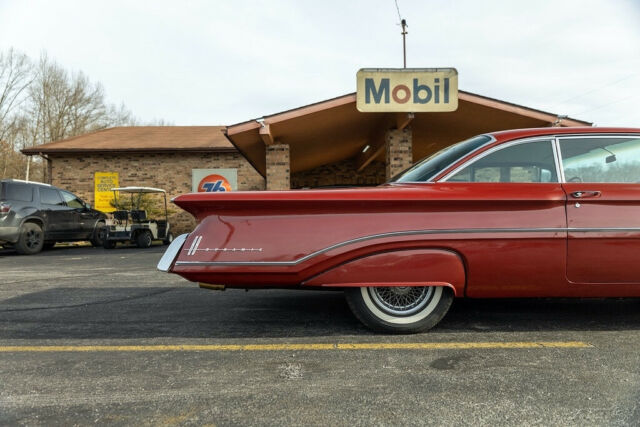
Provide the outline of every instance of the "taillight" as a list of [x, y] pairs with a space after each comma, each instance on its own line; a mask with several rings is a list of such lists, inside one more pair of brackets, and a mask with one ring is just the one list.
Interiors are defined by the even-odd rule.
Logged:
[[0, 202], [0, 214], [6, 214], [10, 211], [11, 207], [12, 206], [6, 203]]

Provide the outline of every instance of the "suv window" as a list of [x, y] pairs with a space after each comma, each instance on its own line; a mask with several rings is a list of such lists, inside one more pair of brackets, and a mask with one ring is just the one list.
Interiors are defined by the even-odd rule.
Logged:
[[74, 208], [83, 208], [84, 206], [81, 200], [79, 199], [73, 194], [69, 192], [62, 190], [61, 191], [64, 200], [69, 207]]
[[607, 138], [601, 137], [587, 137], [583, 138], [560, 139], [560, 144], [565, 178], [566, 182], [584, 182], [633, 183], [640, 182], [640, 138], [636, 137]]
[[490, 182], [533, 183], [558, 182], [555, 163], [555, 159], [551, 139], [517, 144], [500, 149], [477, 160], [448, 179], [449, 182]]
[[58, 190], [50, 188], [40, 188], [40, 200], [42, 204], [55, 205], [59, 205], [63, 207], [64, 203], [58, 191]]
[[5, 200], [20, 201], [29, 202], [33, 201], [33, 187], [25, 184], [13, 183], [7, 182], [3, 184], [4, 189], [2, 193], [2, 198]]

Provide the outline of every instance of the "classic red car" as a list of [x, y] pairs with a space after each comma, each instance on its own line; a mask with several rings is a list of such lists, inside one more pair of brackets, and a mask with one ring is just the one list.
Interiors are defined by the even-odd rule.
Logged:
[[414, 332], [430, 329], [443, 318], [455, 297], [486, 298], [511, 297], [640, 297], [640, 129], [600, 128], [541, 128], [498, 132], [475, 137], [445, 149], [420, 162], [382, 186], [371, 188], [186, 194], [173, 200], [177, 205], [192, 213], [200, 222], [194, 231], [175, 240], [158, 265], [158, 269], [175, 273], [191, 281], [222, 285], [232, 288], [344, 289], [350, 309], [365, 325], [377, 331]]

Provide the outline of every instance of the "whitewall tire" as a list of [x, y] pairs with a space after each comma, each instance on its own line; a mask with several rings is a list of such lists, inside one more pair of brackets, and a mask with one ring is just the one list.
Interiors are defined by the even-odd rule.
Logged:
[[446, 287], [437, 286], [433, 287], [372, 287], [350, 288], [345, 290], [346, 299], [350, 308], [356, 317], [364, 324], [371, 329], [378, 332], [409, 333], [421, 332], [430, 329], [442, 319], [449, 309], [454, 298], [452, 290]]

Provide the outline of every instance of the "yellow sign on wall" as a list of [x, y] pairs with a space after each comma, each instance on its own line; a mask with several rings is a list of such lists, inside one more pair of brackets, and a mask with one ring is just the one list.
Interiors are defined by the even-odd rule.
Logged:
[[111, 189], [119, 186], [118, 181], [118, 172], [96, 172], [94, 175], [94, 191], [95, 209], [104, 212], [112, 212], [116, 210], [109, 202], [113, 199], [114, 195]]
[[458, 106], [458, 74], [456, 68], [432, 68], [428, 69], [360, 69], [357, 74], [357, 109], [362, 112], [446, 112], [455, 111]]

